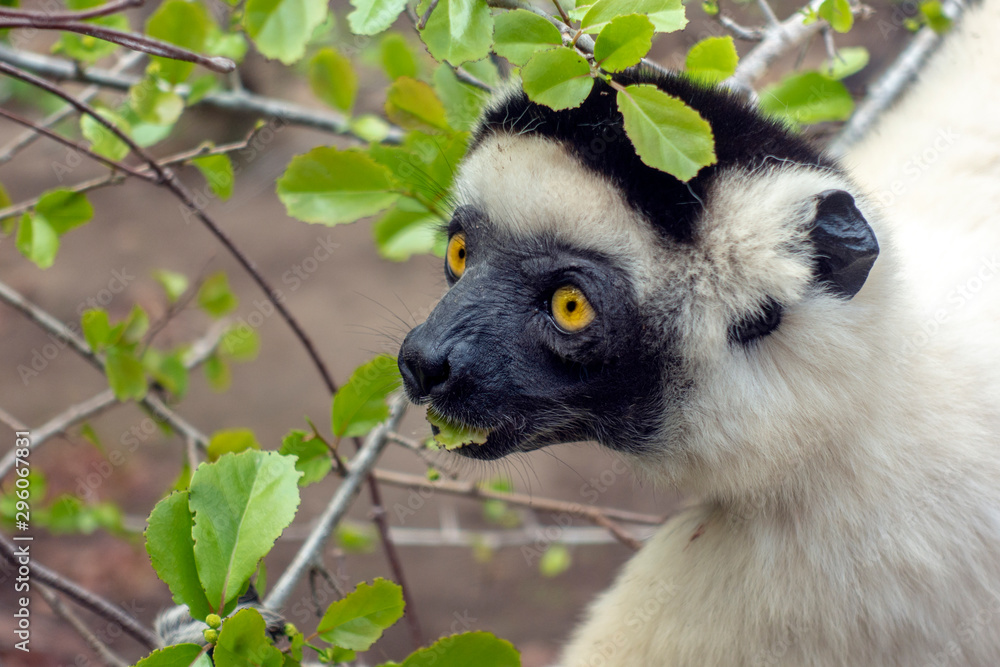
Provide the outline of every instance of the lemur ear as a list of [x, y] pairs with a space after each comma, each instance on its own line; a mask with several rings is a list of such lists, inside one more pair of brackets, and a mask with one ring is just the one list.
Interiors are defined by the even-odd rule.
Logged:
[[873, 231], [855, 204], [853, 197], [845, 191], [833, 189], [822, 192], [816, 196], [817, 204], [814, 225], [810, 232], [810, 237], [816, 248], [816, 278], [826, 284], [836, 293], [850, 299], [862, 288], [879, 253], [879, 246]]

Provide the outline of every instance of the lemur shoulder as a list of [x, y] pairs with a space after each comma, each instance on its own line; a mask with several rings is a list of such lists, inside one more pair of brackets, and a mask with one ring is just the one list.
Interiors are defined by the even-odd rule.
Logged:
[[622, 82], [650, 81], [696, 108], [712, 124], [719, 161], [686, 184], [642, 164], [624, 134], [611, 89], [599, 84], [581, 108], [557, 112], [533, 104], [519, 92], [505, 94], [484, 114], [458, 175], [446, 268], [450, 288], [428, 318], [407, 336], [399, 356], [408, 395], [452, 420], [490, 432], [485, 444], [460, 448], [465, 457], [492, 459], [561, 442], [594, 439], [628, 460], [643, 477], [687, 492], [696, 502], [661, 528], [592, 607], [563, 654], [563, 667], [846, 666], [1000, 666], [1000, 155], [1000, 1], [988, 0], [965, 17], [912, 91], [866, 140], [840, 162], [826, 156], [728, 92], [644, 72], [625, 74]]

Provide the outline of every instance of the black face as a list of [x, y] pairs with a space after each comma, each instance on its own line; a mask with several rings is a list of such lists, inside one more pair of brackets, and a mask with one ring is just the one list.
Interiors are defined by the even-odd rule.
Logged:
[[661, 377], [666, 359], [663, 337], [645, 335], [634, 295], [623, 270], [607, 258], [566, 248], [551, 240], [512, 241], [498, 238], [492, 225], [473, 209], [464, 206], [457, 211], [449, 227], [450, 241], [446, 269], [451, 287], [425, 322], [408, 333], [398, 357], [407, 394], [416, 403], [430, 403], [434, 410], [449, 420], [490, 431], [486, 444], [465, 446], [457, 451], [472, 458], [495, 459], [516, 451], [529, 451], [554, 443], [593, 439], [616, 449], [641, 451], [662, 421]]

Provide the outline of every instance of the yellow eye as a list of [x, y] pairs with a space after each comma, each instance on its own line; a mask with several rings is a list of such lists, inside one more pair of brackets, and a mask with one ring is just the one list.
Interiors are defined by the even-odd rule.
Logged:
[[557, 289], [553, 295], [551, 301], [552, 317], [559, 328], [568, 333], [572, 333], [582, 330], [594, 320], [596, 314], [593, 308], [581, 290], [570, 284]]
[[446, 267], [452, 278], [456, 280], [462, 277], [465, 270], [467, 253], [464, 233], [458, 232], [449, 239], [446, 252]]

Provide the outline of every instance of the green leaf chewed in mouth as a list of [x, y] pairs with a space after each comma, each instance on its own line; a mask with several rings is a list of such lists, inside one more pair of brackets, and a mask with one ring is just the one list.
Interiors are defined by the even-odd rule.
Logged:
[[466, 426], [449, 420], [428, 408], [427, 419], [431, 425], [434, 440], [446, 450], [453, 450], [468, 445], [481, 445], [485, 443], [489, 434], [489, 430]]

